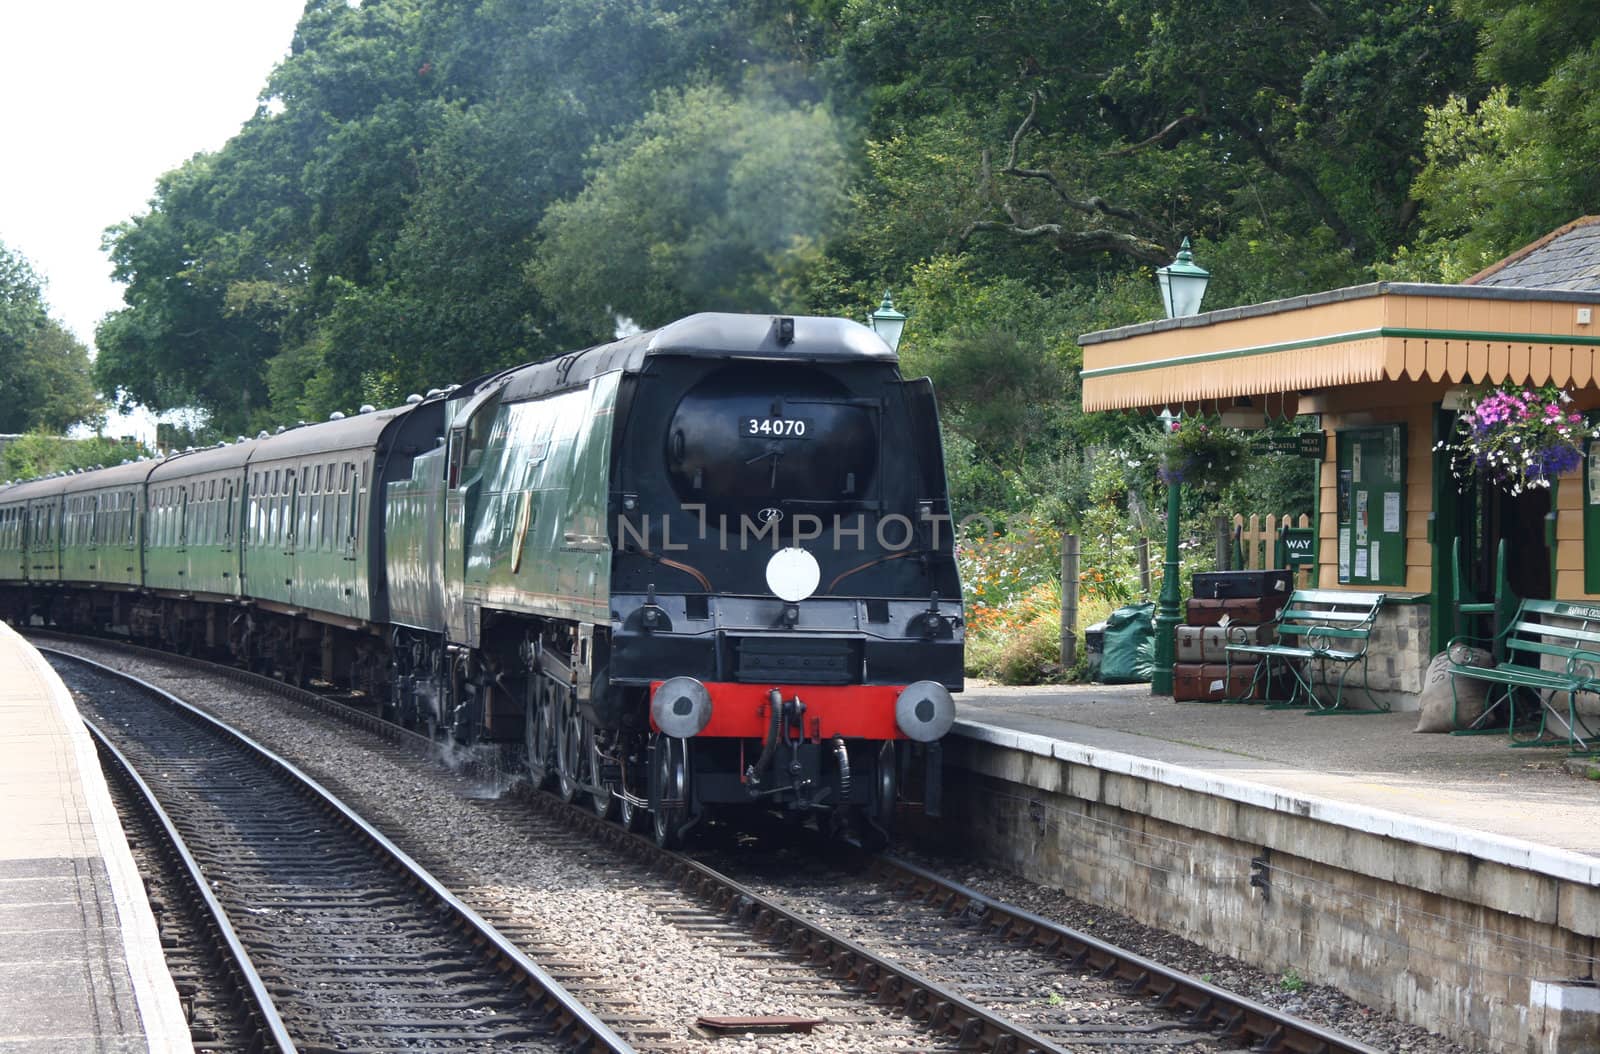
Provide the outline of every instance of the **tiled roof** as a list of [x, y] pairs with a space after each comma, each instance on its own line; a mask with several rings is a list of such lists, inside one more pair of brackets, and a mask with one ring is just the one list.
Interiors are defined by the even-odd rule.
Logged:
[[1568, 224], [1469, 278], [1463, 284], [1470, 285], [1586, 291], [1600, 291], [1600, 216], [1588, 216]]

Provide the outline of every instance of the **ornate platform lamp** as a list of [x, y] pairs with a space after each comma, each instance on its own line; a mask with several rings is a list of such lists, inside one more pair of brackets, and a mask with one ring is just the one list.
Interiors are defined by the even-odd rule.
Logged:
[[[1171, 695], [1174, 687], [1175, 631], [1181, 622], [1179, 578], [1179, 538], [1181, 507], [1181, 481], [1175, 473], [1167, 481], [1166, 544], [1162, 584], [1154, 620], [1154, 663], [1151, 685], [1153, 695]], [[1167, 317], [1175, 318], [1198, 314], [1210, 273], [1195, 264], [1186, 236], [1174, 261], [1156, 272]], [[1178, 418], [1167, 408], [1160, 416], [1164, 430], [1171, 433]]]

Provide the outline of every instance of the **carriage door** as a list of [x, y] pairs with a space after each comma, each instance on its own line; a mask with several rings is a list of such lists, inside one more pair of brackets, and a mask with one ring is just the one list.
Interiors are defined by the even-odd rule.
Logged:
[[483, 467], [481, 463], [498, 404], [499, 387], [478, 394], [456, 415], [449, 432], [449, 448], [446, 463], [445, 519], [443, 572], [444, 610], [448, 640], [474, 647], [478, 645], [478, 621], [475, 603], [469, 608], [466, 586], [468, 553], [472, 517], [481, 498]]
[[297, 506], [297, 472], [294, 467], [284, 469], [283, 489], [278, 497], [279, 513], [280, 551], [285, 571], [286, 602], [296, 604], [305, 593], [303, 585], [298, 582], [300, 574], [296, 559], [296, 530], [295, 517]]

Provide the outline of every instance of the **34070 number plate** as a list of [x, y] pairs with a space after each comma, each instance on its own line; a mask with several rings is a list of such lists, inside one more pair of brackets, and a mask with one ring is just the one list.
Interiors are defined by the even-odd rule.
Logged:
[[807, 418], [747, 417], [739, 418], [739, 430], [741, 435], [764, 438], [793, 438], [798, 439], [809, 438], [812, 433], [812, 420]]

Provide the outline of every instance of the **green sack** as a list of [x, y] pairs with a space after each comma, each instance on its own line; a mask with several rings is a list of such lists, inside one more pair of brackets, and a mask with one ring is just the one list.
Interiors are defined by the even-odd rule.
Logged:
[[1153, 645], [1153, 615], [1156, 606], [1152, 603], [1142, 603], [1119, 608], [1110, 615], [1105, 623], [1103, 656], [1101, 661], [1099, 682], [1111, 684], [1146, 682], [1150, 680], [1151, 651]]

